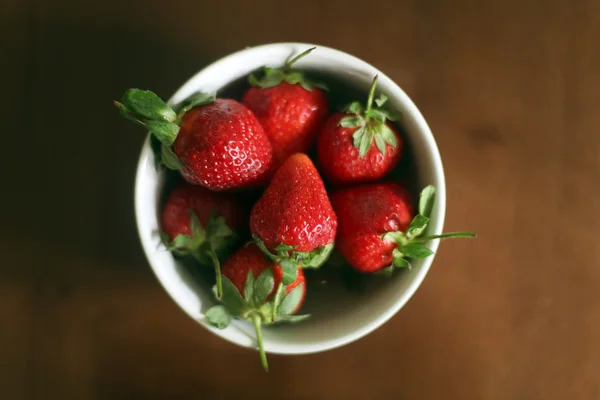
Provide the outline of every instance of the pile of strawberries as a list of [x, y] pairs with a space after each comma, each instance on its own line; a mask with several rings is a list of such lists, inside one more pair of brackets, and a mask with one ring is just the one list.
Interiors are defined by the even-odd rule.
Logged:
[[[254, 323], [263, 367], [268, 368], [262, 342], [261, 325], [282, 322], [296, 322], [309, 316], [297, 315], [306, 295], [305, 269], [322, 267], [335, 247], [351, 267], [364, 274], [409, 267], [411, 258], [423, 258], [433, 254], [423, 243], [435, 238], [475, 236], [467, 232], [424, 236], [436, 191], [430, 186], [424, 189], [416, 208], [406, 188], [384, 180], [402, 158], [403, 140], [393, 122], [399, 118], [398, 113], [385, 108], [386, 95], [375, 96], [377, 76], [373, 80], [366, 103], [352, 102], [339, 112], [331, 113], [326, 85], [310, 80], [304, 73], [293, 69], [293, 64], [314, 49], [310, 49], [277, 68], [265, 67], [259, 76], [249, 75], [250, 87], [239, 101], [198, 93], [172, 108], [152, 92], [135, 89], [127, 89], [120, 102], [114, 102], [123, 116], [147, 129], [160, 144], [159, 158], [166, 167], [179, 171], [185, 182], [178, 184], [170, 194], [162, 211], [163, 240], [175, 254], [194, 258], [199, 264], [213, 266], [216, 282], [214, 292], [219, 303], [205, 312], [207, 321], [223, 330], [235, 317]], [[248, 205], [249, 194], [259, 190], [258, 200]], [[317, 168], [309, 156], [315, 146]]]

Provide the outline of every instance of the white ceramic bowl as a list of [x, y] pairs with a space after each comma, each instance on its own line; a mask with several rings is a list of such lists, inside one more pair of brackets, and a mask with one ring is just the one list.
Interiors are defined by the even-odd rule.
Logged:
[[[368, 334], [386, 322], [403, 307], [419, 287], [430, 267], [434, 256], [425, 259], [412, 261], [413, 268], [395, 276], [367, 293], [360, 295], [349, 292], [339, 286], [308, 287], [308, 294], [302, 312], [313, 313], [311, 318], [299, 324], [264, 327], [264, 348], [268, 353], [289, 354], [305, 354], [329, 350], [352, 342]], [[139, 233], [144, 250], [152, 269], [172, 299], [191, 317], [215, 334], [233, 343], [247, 347], [255, 347], [254, 327], [242, 321], [236, 321], [224, 330], [215, 329], [205, 321], [202, 312], [215, 303], [210, 287], [202, 282], [192, 278], [185, 267], [160, 245], [160, 239], [156, 233], [159, 229], [160, 202], [165, 182], [165, 174], [157, 172], [149, 139], [143, 145], [138, 165], [135, 188], [135, 209]], [[296, 64], [296, 68], [321, 71], [361, 90], [366, 94], [374, 75], [379, 74], [378, 93], [384, 92], [389, 98], [389, 106], [402, 112], [405, 141], [411, 148], [420, 188], [430, 184], [437, 186], [437, 193], [428, 233], [442, 233], [445, 213], [445, 181], [441, 159], [435, 140], [424, 118], [405, 92], [383, 73], [370, 64], [341, 51], [317, 45], [315, 50]], [[315, 45], [300, 43], [275, 43], [245, 49], [225, 57], [204, 68], [184, 84], [170, 99], [171, 104], [177, 103], [197, 91], [215, 91], [263, 66], [280, 66], [291, 54], [297, 54]], [[439, 240], [429, 242], [429, 248], [436, 252]]]

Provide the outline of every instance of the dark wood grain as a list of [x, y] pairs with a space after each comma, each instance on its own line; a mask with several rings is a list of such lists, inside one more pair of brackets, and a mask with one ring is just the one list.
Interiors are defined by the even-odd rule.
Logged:
[[[329, 399], [333, 398], [535, 400], [600, 399], [600, 247], [596, 243], [600, 237], [600, 1], [525, 1], [299, 1], [284, 5], [281, 1], [219, 2], [4, 0], [0, 5], [0, 43], [2, 158], [0, 305], [0, 392], [3, 399], [95, 399], [252, 398]], [[249, 45], [293, 39], [336, 47], [370, 61], [399, 83], [416, 102], [430, 124], [443, 154], [448, 184], [447, 229], [471, 228], [480, 234], [478, 241], [443, 243], [430, 275], [410, 303], [386, 325], [355, 344], [322, 354], [297, 357], [272, 356], [272, 373], [262, 373], [255, 353], [221, 341], [186, 317], [161, 289], [143, 258], [133, 219], [132, 181], [142, 139], [118, 118], [109, 102], [129, 86], [148, 87], [167, 97], [194, 72], [219, 57]]]

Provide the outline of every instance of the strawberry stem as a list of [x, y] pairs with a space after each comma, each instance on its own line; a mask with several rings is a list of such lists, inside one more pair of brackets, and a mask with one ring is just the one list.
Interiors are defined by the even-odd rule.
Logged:
[[303, 52], [295, 57], [291, 60], [285, 63], [284, 68], [286, 71], [290, 69], [291, 69], [292, 65], [299, 60], [313, 51], [316, 47], [313, 47]]
[[365, 112], [371, 110], [373, 101], [374, 99], [375, 90], [378, 78], [378, 74], [377, 76], [376, 74], [373, 80], [369, 91], [367, 103]]
[[261, 363], [265, 371], [268, 371], [268, 364], [266, 354], [264, 350], [262, 335], [261, 324], [261, 319], [258, 314], [254, 314], [252, 317], [256, 332], [258, 346], [260, 354]]
[[472, 232], [449, 232], [451, 233], [446, 233], [438, 235], [425, 236], [416, 238], [409, 241], [412, 243], [422, 243], [434, 239], [457, 238], [473, 238], [477, 237], [476, 233]]
[[210, 246], [208, 252], [212, 260], [214, 266], [216, 279], [217, 290], [218, 298], [221, 299], [223, 294], [223, 289], [220, 263], [213, 246]]

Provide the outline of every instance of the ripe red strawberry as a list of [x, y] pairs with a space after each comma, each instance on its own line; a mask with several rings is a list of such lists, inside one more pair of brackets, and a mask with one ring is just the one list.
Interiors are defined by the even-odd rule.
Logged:
[[430, 185], [422, 191], [419, 203], [419, 213], [415, 217], [413, 204], [409, 194], [404, 188], [394, 183], [380, 183], [359, 186], [340, 190], [331, 195], [331, 200], [339, 220], [339, 226], [336, 247], [352, 267], [360, 272], [371, 273], [387, 268], [391, 271], [395, 267], [411, 267], [406, 258], [425, 258], [434, 253], [422, 244], [437, 238], [462, 237], [475, 237], [475, 233], [459, 232], [437, 235], [423, 236], [433, 204], [435, 189]]
[[271, 142], [275, 161], [275, 168], [279, 167], [290, 155], [300, 152], [308, 152], [315, 142], [317, 136], [329, 112], [329, 106], [327, 97], [324, 92], [325, 86], [308, 80], [303, 73], [292, 70], [293, 64], [301, 58], [311, 52], [315, 48], [311, 48], [285, 64], [283, 68], [264, 68], [264, 77], [259, 80], [254, 75], [250, 75], [249, 82], [252, 86], [243, 97], [243, 102], [258, 118]]
[[258, 346], [263, 367], [268, 370], [266, 355], [263, 347], [261, 326], [265, 324], [271, 324], [279, 322], [296, 322], [306, 319], [309, 315], [293, 315], [301, 306], [304, 300], [306, 291], [306, 284], [303, 271], [299, 270], [295, 280], [285, 287], [282, 281], [284, 273], [281, 267], [267, 259], [264, 255], [253, 243], [235, 252], [222, 268], [224, 294], [220, 299], [223, 304], [215, 306], [206, 311], [205, 315], [209, 322], [220, 329], [226, 328], [234, 317], [246, 320], [254, 324], [256, 331]]
[[250, 229], [258, 246], [275, 261], [280, 262], [285, 271], [291, 273], [290, 280], [294, 275], [294, 270], [297, 266], [317, 268], [325, 262], [333, 248], [337, 226], [337, 219], [330, 203], [323, 183], [314, 165], [307, 155], [299, 153], [289, 157], [276, 173], [264, 194], [253, 207], [250, 218]]
[[190, 255], [200, 263], [214, 266], [219, 294], [222, 293], [220, 270], [220, 261], [227, 257], [239, 241], [239, 233], [245, 229], [248, 220], [246, 208], [231, 194], [212, 192], [205, 188], [187, 183], [180, 183], [170, 194], [163, 209], [161, 219], [164, 234], [163, 240], [167, 245], [168, 249], [179, 255]]
[[377, 108], [373, 108], [373, 103], [377, 77], [375, 76], [370, 91], [365, 110], [359, 102], [354, 102], [346, 107], [345, 113], [336, 113], [330, 116], [326, 122], [317, 140], [317, 150], [320, 163], [325, 176], [333, 183], [338, 185], [376, 181], [388, 174], [398, 163], [401, 158], [402, 140], [395, 127], [389, 122], [398, 119], [396, 114], [381, 108], [388, 98], [383, 95], [376, 100]]
[[157, 140], [161, 142], [161, 157], [164, 164], [171, 169], [179, 169], [183, 177], [190, 183], [201, 185], [215, 191], [253, 187], [266, 183], [267, 175], [272, 167], [272, 147], [262, 127], [252, 112], [242, 104], [232, 99], [215, 99], [213, 95], [197, 94], [186, 100], [177, 113], [152, 92], [135, 89], [130, 89], [125, 92], [121, 102], [115, 102], [122, 115], [148, 129]]

